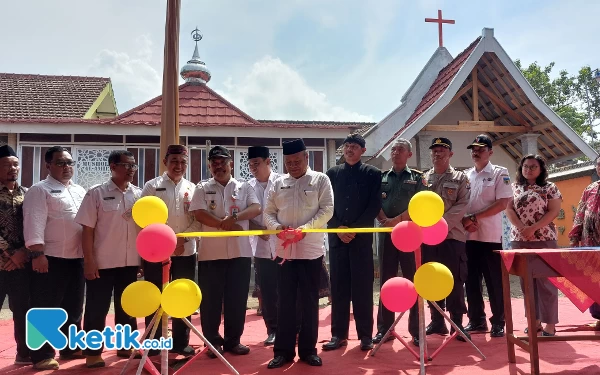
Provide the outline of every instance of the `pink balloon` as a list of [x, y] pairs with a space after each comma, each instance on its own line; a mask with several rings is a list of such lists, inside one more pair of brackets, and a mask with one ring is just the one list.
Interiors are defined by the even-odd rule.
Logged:
[[444, 218], [441, 218], [437, 223], [432, 226], [428, 227], [422, 227], [423, 243], [430, 245], [435, 245], [439, 244], [445, 240], [448, 234], [448, 225]]
[[143, 259], [149, 262], [161, 262], [169, 258], [175, 249], [177, 244], [177, 238], [173, 230], [168, 225], [157, 223], [155, 224], [150, 224], [140, 231], [136, 240], [137, 251]]
[[409, 310], [415, 303], [417, 299], [417, 293], [413, 283], [408, 279], [400, 277], [394, 277], [385, 282], [381, 289], [380, 296], [382, 302], [387, 309], [393, 312], [403, 312]]
[[391, 233], [391, 238], [394, 245], [398, 250], [405, 252], [413, 252], [422, 244], [423, 240], [422, 228], [415, 223], [411, 221], [402, 221], [396, 225], [393, 229]]

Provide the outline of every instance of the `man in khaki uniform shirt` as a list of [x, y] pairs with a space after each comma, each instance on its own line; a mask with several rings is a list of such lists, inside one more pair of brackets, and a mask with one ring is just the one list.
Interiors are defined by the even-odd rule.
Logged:
[[[464, 295], [464, 286], [467, 276], [467, 261], [465, 244], [466, 240], [466, 234], [462, 224], [462, 220], [467, 210], [470, 196], [470, 188], [468, 179], [464, 172], [455, 170], [450, 164], [450, 159], [453, 155], [451, 141], [446, 138], [434, 138], [430, 147], [433, 167], [424, 174], [424, 179], [427, 183], [430, 190], [436, 192], [442, 199], [444, 203], [444, 213], [443, 218], [447, 221], [449, 233], [442, 243], [432, 246], [422, 244], [422, 263], [433, 262], [440, 262], [449, 268], [454, 278], [454, 286], [449, 296], [443, 301], [437, 301], [441, 308], [447, 307], [453, 322], [468, 336], [462, 325], [463, 316], [467, 311]], [[427, 335], [436, 333], [444, 335], [448, 333], [443, 316], [430, 305], [432, 320], [426, 330]], [[465, 341], [461, 336], [457, 336], [458, 341]]]
[[[230, 352], [239, 355], [249, 354], [250, 348], [240, 343], [244, 328], [251, 269], [252, 247], [248, 236], [214, 238], [206, 237], [201, 239], [198, 254], [198, 282], [203, 297], [200, 309], [202, 331], [205, 336], [217, 350]], [[238, 181], [231, 176], [233, 164], [231, 154], [225, 147], [215, 146], [208, 152], [209, 167], [213, 177], [207, 181], [202, 181], [197, 186], [189, 210], [203, 226], [202, 231], [207, 232], [240, 230], [249, 230], [249, 220], [261, 214], [261, 206], [254, 190], [249, 184]], [[221, 311], [224, 310], [224, 336], [220, 336]], [[209, 350], [206, 354], [213, 359], [217, 356]]]

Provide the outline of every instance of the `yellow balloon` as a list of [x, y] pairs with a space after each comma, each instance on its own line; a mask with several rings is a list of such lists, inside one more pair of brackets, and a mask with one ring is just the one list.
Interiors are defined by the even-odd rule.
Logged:
[[145, 317], [153, 314], [160, 307], [161, 297], [161, 292], [155, 285], [147, 281], [136, 281], [126, 287], [121, 297], [121, 304], [124, 311], [130, 316], [137, 318]]
[[200, 305], [202, 297], [201, 292], [198, 286], [194, 281], [187, 279], [177, 279], [167, 285], [162, 294], [161, 305], [165, 312], [172, 317], [177, 318], [182, 318], [190, 316], [193, 312], [197, 310]]
[[419, 267], [414, 276], [414, 285], [418, 294], [425, 299], [431, 301], [439, 301], [444, 299], [449, 295], [453, 288], [454, 282], [452, 272], [444, 265], [437, 262], [428, 262]]
[[154, 223], [166, 224], [168, 217], [168, 209], [164, 201], [155, 196], [146, 196], [137, 200], [132, 209], [132, 216], [136, 224], [142, 228]]
[[408, 210], [411, 220], [421, 227], [427, 227], [432, 226], [438, 222], [442, 217], [444, 213], [444, 203], [441, 197], [433, 191], [421, 191], [413, 196], [409, 202]]

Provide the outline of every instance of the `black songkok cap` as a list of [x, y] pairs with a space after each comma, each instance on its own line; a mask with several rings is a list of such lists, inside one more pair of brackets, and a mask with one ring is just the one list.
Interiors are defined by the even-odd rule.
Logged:
[[17, 155], [13, 149], [9, 145], [5, 145], [0, 147], [0, 158], [12, 156], [15, 157], [17, 157]]
[[268, 147], [260, 146], [252, 146], [248, 148], [248, 159], [251, 159], [259, 157], [264, 158], [269, 158], [270, 154], [269, 149]]
[[283, 145], [283, 154], [285, 155], [289, 155], [298, 153], [306, 150], [306, 147], [302, 139], [297, 139], [291, 141], [283, 142], [282, 147]]

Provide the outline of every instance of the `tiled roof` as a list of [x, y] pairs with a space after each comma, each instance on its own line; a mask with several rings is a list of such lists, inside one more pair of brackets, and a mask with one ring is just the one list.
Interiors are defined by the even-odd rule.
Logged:
[[407, 128], [414, 122], [429, 108], [437, 101], [446, 90], [456, 75], [460, 70], [465, 62], [469, 57], [481, 39], [481, 37], [479, 37], [474, 41], [445, 67], [440, 71], [436, 79], [433, 83], [403, 127], [398, 130], [375, 155], [382, 151]]
[[[192, 84], [187, 83], [179, 86], [179, 115], [180, 125], [201, 126], [256, 126], [258, 122], [229, 102], [206, 85]], [[161, 95], [149, 101], [118, 116], [114, 121], [116, 124], [134, 124], [159, 125], [161, 120], [162, 96]]]
[[[358, 134], [363, 135], [377, 123], [363, 123], [361, 128], [358, 129], [353, 132]], [[336, 151], [336, 156], [343, 156], [343, 146], [340, 146]]]
[[67, 76], [58, 76], [23, 74], [0, 73], [0, 118], [16, 119], [63, 118], [82, 118], [93, 104], [110, 81], [110, 78]]

